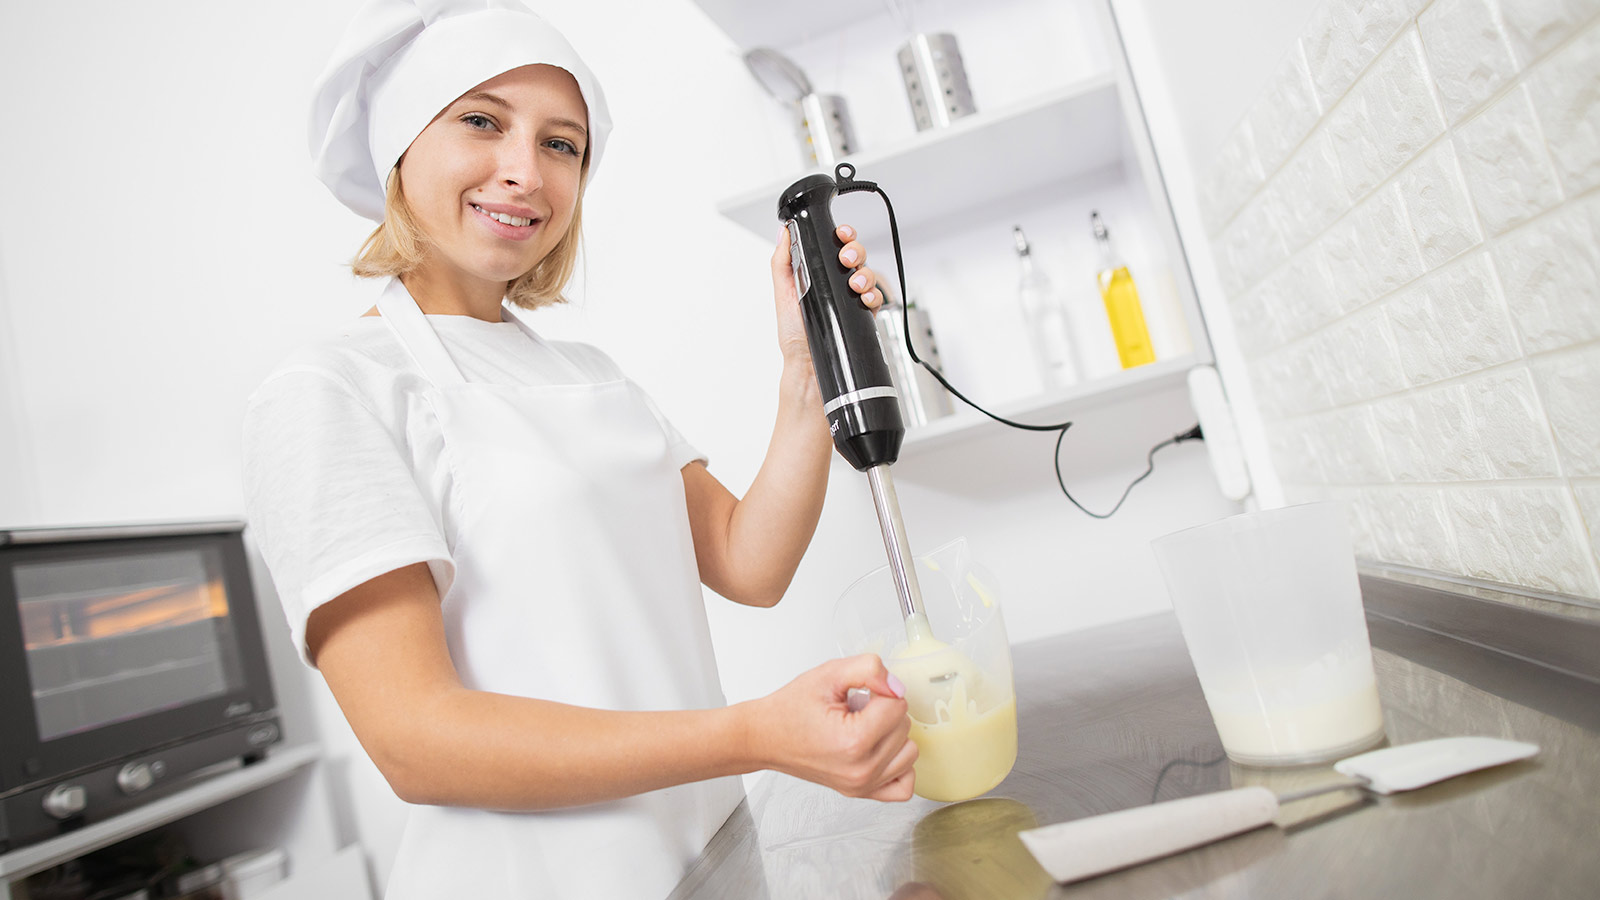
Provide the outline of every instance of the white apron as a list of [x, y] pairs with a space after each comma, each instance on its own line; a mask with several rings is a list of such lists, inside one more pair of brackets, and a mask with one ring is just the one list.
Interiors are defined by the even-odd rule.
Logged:
[[[667, 438], [639, 389], [627, 380], [532, 387], [467, 384], [404, 285], [394, 279], [378, 303], [380, 313], [433, 385], [424, 397], [439, 418], [454, 485], [455, 531], [447, 536], [457, 577], [441, 601], [449, 649], [463, 683], [470, 688], [619, 711], [723, 707], [697, 572], [681, 474], [668, 456]], [[739, 781], [728, 777], [574, 809], [519, 814], [421, 805], [412, 808], [388, 885], [386, 900], [441, 900], [445, 898], [661, 898], [669, 893], [743, 796]], [[517, 320], [530, 339], [550, 353], [560, 354]]]

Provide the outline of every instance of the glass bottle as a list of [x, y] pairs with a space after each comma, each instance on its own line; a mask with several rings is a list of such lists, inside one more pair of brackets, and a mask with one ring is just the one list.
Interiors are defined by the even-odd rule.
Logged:
[[1082, 374], [1077, 358], [1071, 347], [1068, 322], [1062, 302], [1046, 275], [1034, 265], [1029, 244], [1020, 226], [1013, 226], [1020, 271], [1018, 295], [1030, 341], [1046, 388], [1058, 388], [1068, 386], [1082, 380]]
[[1155, 355], [1135, 284], [1125, 263], [1115, 254], [1110, 241], [1109, 232], [1097, 211], [1091, 211], [1091, 223], [1100, 254], [1099, 287], [1121, 364], [1124, 369], [1155, 361]]

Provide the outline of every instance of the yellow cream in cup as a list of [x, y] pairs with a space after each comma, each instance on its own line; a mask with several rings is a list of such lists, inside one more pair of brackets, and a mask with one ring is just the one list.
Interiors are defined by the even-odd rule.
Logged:
[[915, 794], [935, 801], [957, 801], [979, 796], [999, 784], [1011, 770], [1017, 755], [1016, 705], [1009, 672], [987, 673], [959, 650], [935, 638], [921, 615], [906, 620], [907, 642], [884, 662], [905, 685], [911, 723], [910, 736], [920, 750], [915, 766]]

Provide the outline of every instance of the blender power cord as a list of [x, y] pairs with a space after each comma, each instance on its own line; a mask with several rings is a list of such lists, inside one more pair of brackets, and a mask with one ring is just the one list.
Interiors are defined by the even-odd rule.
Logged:
[[[1009, 427], [1036, 432], [1059, 432], [1053, 456], [1054, 468], [1058, 485], [1069, 501], [1082, 512], [1097, 519], [1106, 519], [1115, 514], [1127, 499], [1133, 488], [1152, 474], [1155, 454], [1165, 447], [1189, 440], [1204, 440], [1199, 424], [1157, 444], [1147, 453], [1147, 469], [1132, 481], [1109, 512], [1101, 514], [1085, 508], [1068, 490], [1061, 472], [1060, 452], [1066, 433], [1073, 425], [1072, 421], [1043, 424], [1023, 423], [993, 413], [969, 398], [947, 380], [943, 374], [918, 355], [911, 339], [908, 302], [901, 302], [906, 348], [913, 361], [922, 366], [939, 384], [964, 403], [986, 416]], [[903, 298], [908, 296], [896, 216], [890, 199], [876, 182], [855, 179], [855, 169], [850, 163], [840, 163], [834, 168], [838, 194], [867, 191], [877, 194], [885, 206], [889, 222], [900, 291]]]
[[1073, 497], [1065, 484], [1060, 467], [1060, 451], [1067, 429], [1062, 429], [1055, 446], [1054, 457], [1054, 465], [1057, 482], [1069, 501], [1081, 511], [1090, 516], [1099, 519], [1108, 519], [1119, 510], [1135, 486], [1151, 475], [1153, 471], [1155, 454], [1162, 448], [1190, 440], [1203, 440], [1202, 428], [1197, 424], [1189, 430], [1165, 440], [1152, 447], [1147, 456], [1147, 469], [1130, 483], [1111, 510], [1103, 514], [1094, 512], [1086, 508]]

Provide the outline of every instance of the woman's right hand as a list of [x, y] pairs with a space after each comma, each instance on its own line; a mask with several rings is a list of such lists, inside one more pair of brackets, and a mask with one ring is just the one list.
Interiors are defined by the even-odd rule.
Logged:
[[[751, 704], [750, 736], [753, 751], [769, 768], [826, 786], [846, 796], [905, 802], [912, 794], [917, 746], [908, 739], [910, 724], [902, 685], [887, 671], [878, 655], [868, 654], [827, 662], [799, 676], [783, 688]], [[858, 713], [848, 708], [848, 690], [865, 687], [874, 695]]]

